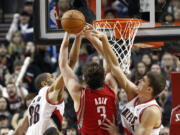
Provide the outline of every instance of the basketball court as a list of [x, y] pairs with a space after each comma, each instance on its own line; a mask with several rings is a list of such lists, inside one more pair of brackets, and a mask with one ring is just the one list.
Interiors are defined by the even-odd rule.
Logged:
[[[138, 20], [131, 18], [127, 19], [123, 18], [124, 19], [108, 20], [102, 20], [102, 6], [101, 0], [96, 0], [94, 7], [96, 7], [96, 20], [101, 20], [94, 22], [95, 28], [100, 30], [104, 32], [108, 35], [110, 41], [112, 42], [114, 51], [120, 49], [115, 53], [119, 57], [123, 67], [125, 72], [129, 72], [128, 71], [130, 64], [131, 49], [134, 43], [139, 43], [137, 47], [146, 48], [155, 48], [163, 46], [165, 42], [171, 43], [172, 42], [180, 42], [180, 23], [176, 22], [172, 23], [167, 23], [163, 21], [157, 21], [157, 18], [163, 14], [163, 9], [167, 8], [167, 4], [171, 1], [167, 0], [160, 6], [160, 12], [157, 12], [157, 4], [155, 0], [140, 0], [139, 16], [135, 15], [136, 17], [138, 16]], [[36, 43], [40, 44], [44, 44], [59, 45], [61, 42], [64, 35], [64, 30], [60, 26], [60, 21], [56, 18], [54, 22], [53, 19], [50, 15], [52, 8], [52, 3], [51, 5], [52, 0], [36, 0], [35, 3], [35, 17], [34, 15], [35, 21], [35, 37]], [[170, 128], [170, 135], [179, 135], [180, 129], [177, 128], [180, 126], [179, 120], [180, 122], [180, 112], [178, 108], [180, 103], [179, 95], [178, 90], [178, 82], [180, 78], [180, 72], [175, 72], [171, 74], [172, 84], [172, 97], [173, 110]], [[120, 0], [122, 5], [127, 6], [127, 0]], [[88, 9], [87, 5], [83, 5], [85, 6], [80, 9]], [[119, 45], [123, 45], [124, 46], [119, 48]], [[85, 14], [86, 18], [89, 14]], [[75, 38], [72, 35], [71, 39]], [[78, 7], [72, 7], [76, 9]], [[177, 44], [177, 48], [180, 44]], [[126, 57], [125, 60], [122, 58]], [[56, 11], [56, 8], [53, 10]], [[121, 54], [119, 53], [124, 52]]]

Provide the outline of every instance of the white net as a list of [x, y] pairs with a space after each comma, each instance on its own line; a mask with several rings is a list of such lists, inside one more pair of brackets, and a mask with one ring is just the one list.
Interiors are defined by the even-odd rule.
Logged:
[[117, 20], [112, 22], [111, 20], [107, 21], [95, 21], [94, 24], [96, 30], [106, 33], [107, 36], [113, 50], [118, 58], [118, 60], [122, 69], [125, 73], [129, 73], [129, 70], [131, 58], [131, 50], [134, 40], [136, 34], [141, 23], [138, 21], [133, 21], [133, 19], [129, 19], [128, 21], [123, 21]]

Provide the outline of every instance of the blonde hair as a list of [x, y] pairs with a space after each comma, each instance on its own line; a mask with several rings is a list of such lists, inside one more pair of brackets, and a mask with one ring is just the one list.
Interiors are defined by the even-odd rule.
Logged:
[[[12, 35], [9, 46], [8, 47], [8, 53], [10, 54], [14, 54], [12, 53], [17, 52], [22, 53], [24, 51], [25, 45], [24, 47], [24, 42], [21, 35], [20, 31], [15, 31]], [[13, 41], [13, 40], [15, 36], [19, 36], [20, 38], [20, 42], [18, 44]]]

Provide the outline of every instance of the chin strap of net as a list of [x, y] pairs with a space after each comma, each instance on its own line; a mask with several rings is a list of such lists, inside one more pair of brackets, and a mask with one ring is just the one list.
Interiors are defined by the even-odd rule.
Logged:
[[129, 73], [130, 73], [129, 69], [131, 61], [131, 49], [133, 45], [134, 39], [139, 27], [140, 27], [140, 21], [133, 21], [133, 19], [128, 19], [130, 20], [122, 21], [118, 20], [114, 21], [113, 22], [109, 20], [110, 21], [95, 21], [94, 24], [96, 30], [106, 33], [108, 40], [111, 45], [111, 47], [115, 53], [118, 58], [118, 60], [123, 71], [128, 74]]

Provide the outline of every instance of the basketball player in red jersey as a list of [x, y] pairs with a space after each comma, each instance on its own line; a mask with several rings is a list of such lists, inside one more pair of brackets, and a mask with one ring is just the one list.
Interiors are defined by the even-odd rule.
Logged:
[[[87, 31], [92, 34], [90, 35], [98, 38], [102, 41], [105, 57], [107, 62], [110, 67], [112, 73], [116, 78], [121, 86], [126, 92], [128, 97], [128, 102], [125, 107], [122, 111], [121, 117], [123, 126], [127, 135], [159, 135], [160, 128], [161, 124], [161, 117], [162, 117], [160, 108], [159, 107], [154, 98], [165, 88], [165, 82], [164, 78], [160, 74], [153, 72], [148, 72], [139, 82], [138, 86], [137, 86], [130, 81], [126, 76], [121, 69], [117, 59], [116, 56], [111, 48], [107, 38], [105, 34], [101, 32], [99, 32], [95, 30], [91, 30]], [[106, 130], [112, 135], [121, 135], [117, 131], [114, 124], [110, 121], [107, 119], [104, 120], [108, 123], [102, 123], [103, 126], [107, 126], [105, 127], [107, 128], [101, 127]]]
[[[64, 38], [65, 42], [61, 45], [60, 54], [60, 66], [61, 72], [63, 76], [64, 82], [74, 102], [74, 107], [77, 115], [79, 131], [80, 131], [82, 135], [108, 135], [110, 134], [106, 131], [100, 128], [101, 123], [104, 118], [109, 118], [112, 122], [113, 116], [114, 115], [115, 117], [116, 113], [115, 94], [107, 84], [112, 84], [111, 82], [107, 82], [105, 77], [104, 68], [100, 65], [96, 63], [89, 63], [85, 65], [84, 71], [84, 75], [85, 81], [87, 85], [85, 88], [81, 85], [77, 79], [77, 78], [72, 69], [69, 67], [68, 62], [68, 52], [69, 38], [69, 34], [65, 32], [65, 36]], [[113, 79], [106, 79], [109, 80], [113, 81]]]
[[[26, 133], [26, 135], [34, 135], [36, 134], [41, 135], [45, 132], [47, 128], [52, 127], [58, 128], [60, 131], [62, 120], [62, 116], [64, 112], [64, 103], [63, 99], [64, 93], [63, 95], [64, 88], [64, 84], [63, 80], [62, 75], [58, 75], [60, 76], [55, 80], [51, 74], [47, 73], [42, 73], [44, 74], [39, 75], [36, 80], [37, 89], [40, 89], [39, 93], [33, 100], [29, 106], [27, 113], [22, 122], [18, 126], [18, 127], [13, 134], [14, 135], [21, 135]], [[75, 65], [79, 55], [79, 52], [81, 40], [81, 35], [77, 35], [71, 50], [70, 55], [70, 60], [68, 61], [71, 68], [73, 68]], [[51, 116], [55, 116], [51, 114], [56, 114], [55, 118], [59, 118], [60, 119], [58, 123], [58, 125], [54, 123]], [[60, 118], [57, 116], [61, 116]]]

